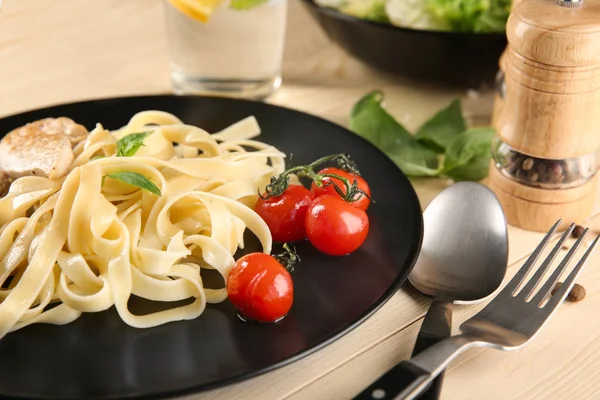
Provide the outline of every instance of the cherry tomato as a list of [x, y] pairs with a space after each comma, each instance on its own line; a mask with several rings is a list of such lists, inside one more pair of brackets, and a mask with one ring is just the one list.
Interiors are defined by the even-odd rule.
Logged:
[[[360, 176], [342, 170], [337, 168], [329, 167], [317, 172], [320, 174], [335, 174], [347, 179], [351, 185], [356, 178], [358, 188], [363, 191], [369, 196], [371, 194], [369, 186], [365, 179]], [[341, 180], [327, 177], [322, 180], [323, 186], [319, 187], [313, 182], [311, 186], [311, 192], [314, 198], [327, 194], [332, 195], [338, 195], [333, 185], [328, 183], [333, 182], [341, 188], [344, 194], [346, 193], [345, 187]], [[360, 195], [360, 199], [350, 203], [355, 207], [359, 208], [365, 211], [367, 210], [371, 202], [369, 198], [364, 195], [358, 194], [353, 198], [357, 199]]]
[[306, 213], [312, 201], [312, 196], [309, 190], [303, 186], [297, 185], [290, 185], [282, 195], [265, 199], [259, 198], [255, 206], [255, 210], [260, 217], [266, 222], [272, 235], [273, 240], [280, 243], [301, 241], [306, 238], [304, 222]]
[[337, 256], [348, 254], [359, 248], [365, 242], [369, 229], [369, 220], [365, 211], [351, 205], [336, 194], [321, 196], [312, 201], [307, 214], [305, 223], [307, 236], [312, 245], [325, 254]]
[[273, 256], [263, 253], [251, 253], [240, 258], [234, 265], [229, 276], [227, 286], [228, 298], [243, 317], [253, 321], [262, 322], [275, 322], [288, 314], [293, 302], [293, 283], [289, 273]]

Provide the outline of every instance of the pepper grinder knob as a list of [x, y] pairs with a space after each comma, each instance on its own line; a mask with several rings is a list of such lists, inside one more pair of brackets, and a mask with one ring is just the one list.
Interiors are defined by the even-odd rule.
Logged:
[[572, 8], [580, 6], [583, 1], [584, 0], [557, 0], [556, 3], [557, 5], [568, 8]]

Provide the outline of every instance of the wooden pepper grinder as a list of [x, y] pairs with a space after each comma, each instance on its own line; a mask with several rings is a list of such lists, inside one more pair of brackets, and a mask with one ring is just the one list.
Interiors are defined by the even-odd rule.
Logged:
[[598, 167], [600, 163], [600, 0], [521, 0], [513, 6], [507, 25], [508, 46], [500, 62], [501, 69], [498, 96], [493, 123], [497, 131], [492, 150], [493, 157], [488, 184], [502, 202], [508, 222], [524, 229], [545, 232], [558, 218], [562, 218], [565, 225], [571, 222], [582, 223], [591, 214], [596, 190]]
[[[507, 47], [499, 59], [499, 68], [498, 73], [496, 77], [494, 99], [494, 103], [491, 120], [493, 126], [495, 126], [498, 118], [503, 108], [504, 103], [505, 91], [505, 65], [506, 57], [508, 50], [508, 45]], [[511, 5], [511, 13], [515, 6], [520, 0], [512, 0]]]

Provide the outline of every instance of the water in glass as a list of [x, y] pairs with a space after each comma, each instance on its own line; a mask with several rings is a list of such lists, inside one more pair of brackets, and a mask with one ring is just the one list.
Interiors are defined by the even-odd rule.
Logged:
[[213, 94], [247, 98], [265, 98], [281, 85], [281, 70], [286, 24], [287, 0], [271, 0], [249, 10], [238, 10], [230, 8], [228, 1], [223, 2], [210, 18], [208, 22], [199, 22], [178, 11], [169, 2], [165, 1], [166, 24], [172, 64], [171, 71], [173, 89], [176, 94]]

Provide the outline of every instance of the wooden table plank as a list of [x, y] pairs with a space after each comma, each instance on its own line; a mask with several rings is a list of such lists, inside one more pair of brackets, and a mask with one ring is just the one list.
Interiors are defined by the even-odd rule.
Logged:
[[0, 58], [2, 62], [0, 69], [0, 115], [6, 115], [32, 108], [84, 99], [170, 91], [169, 69], [162, 15], [162, 3], [154, 0], [116, 1], [95, 1], [11, 0], [4, 3], [0, 16]]

